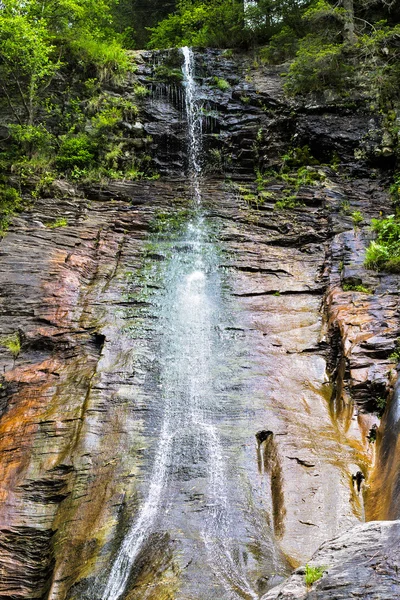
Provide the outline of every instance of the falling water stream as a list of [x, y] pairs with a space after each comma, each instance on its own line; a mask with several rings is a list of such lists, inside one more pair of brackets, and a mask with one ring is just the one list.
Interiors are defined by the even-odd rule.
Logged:
[[[189, 567], [186, 583], [180, 585], [176, 598], [203, 600], [250, 600], [260, 598], [248, 576], [246, 541], [255, 537], [254, 524], [246, 523], [240, 507], [246, 503], [246, 489], [241, 489], [240, 481], [232, 479], [232, 468], [228, 468], [221, 432], [221, 412], [217, 399], [221, 376], [227, 367], [218, 326], [224, 317], [224, 290], [217, 249], [213, 243], [202, 207], [201, 174], [202, 127], [194, 70], [194, 56], [190, 48], [182, 48], [184, 63], [183, 67], [188, 131], [188, 158], [192, 205], [191, 217], [174, 239], [164, 242], [171, 250], [163, 266], [163, 289], [157, 302], [160, 337], [158, 352], [159, 368], [159, 403], [163, 408], [153, 465], [144, 499], [132, 525], [124, 537], [111, 568], [102, 596], [102, 600], [118, 600], [125, 597], [133, 566], [155, 532], [168, 531], [175, 540], [179, 540], [179, 564], [188, 566], [194, 561], [194, 568], [203, 573], [199, 580], [190, 576]], [[279, 567], [272, 540], [268, 549], [268, 563], [273, 571]], [[189, 493], [192, 499], [197, 508], [191, 511], [185, 499]]]

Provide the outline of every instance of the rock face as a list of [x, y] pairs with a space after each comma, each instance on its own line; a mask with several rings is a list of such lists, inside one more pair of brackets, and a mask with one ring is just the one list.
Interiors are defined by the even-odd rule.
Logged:
[[276, 587], [264, 596], [261, 600], [349, 600], [353, 598], [361, 598], [365, 600], [397, 599], [400, 594], [400, 586], [398, 545], [400, 533], [400, 521], [388, 522], [381, 521], [363, 524], [322, 545], [309, 562], [309, 567], [320, 568], [324, 576], [310, 586], [305, 585], [305, 567], [299, 567], [286, 583]]
[[[371, 235], [365, 225], [389, 205], [378, 170], [369, 179], [367, 164], [355, 161], [354, 152], [371, 125], [369, 115], [349, 113], [340, 118], [335, 107], [289, 106], [283, 97], [279, 74], [210, 51], [196, 55], [205, 109], [203, 205], [210, 238], [218, 257], [213, 276], [222, 280], [219, 319], [214, 328], [227, 362], [217, 363], [218, 387], [209, 409], [220, 437], [226, 468], [226, 484], [234, 518], [228, 535], [236, 542], [232, 562], [241, 571], [228, 574], [228, 589], [208, 564], [201, 538], [204, 516], [210, 508], [203, 441], [197, 432], [181, 430], [169, 472], [167, 501], [157, 526], [139, 552], [125, 596], [127, 600], [229, 600], [234, 588], [244, 599], [264, 598], [351, 598], [356, 589], [344, 587], [346, 595], [316, 595], [304, 589], [302, 572], [293, 575], [298, 596], [270, 596], [268, 590], [296, 567], [307, 562], [321, 544], [353, 527], [354, 533], [324, 545], [319, 554], [333, 570], [315, 586], [316, 594], [328, 580], [336, 591], [340, 565], [355, 569], [364, 583], [375, 568], [382, 590], [396, 590], [390, 545], [398, 536], [399, 524], [357, 524], [365, 518], [398, 518], [397, 396], [394, 392], [396, 373], [392, 356], [398, 334], [398, 278], [364, 271], [362, 258]], [[0, 246], [0, 465], [0, 599], [100, 600], [112, 560], [146, 497], [161, 431], [159, 303], [165, 286], [169, 255], [186, 249], [173, 244], [177, 230], [191, 218], [190, 189], [185, 177], [184, 118], [181, 88], [151, 81], [155, 55], [141, 52], [137, 77], [155, 93], [143, 101], [141, 127], [152, 140], [152, 158], [164, 176], [159, 181], [119, 182], [76, 189], [61, 183], [53, 188], [54, 197], [38, 200], [32, 209], [18, 216]], [[283, 182], [273, 179], [265, 185], [262, 202], [252, 202], [257, 192], [253, 169], [271, 166], [286, 151], [293, 135], [324, 160], [340, 152], [346, 178], [327, 166], [319, 166], [320, 182], [298, 185], [298, 204], [291, 210], [277, 210], [274, 203], [283, 197]], [[374, 544], [377, 553], [362, 565], [354, 535], [365, 545]], [[376, 401], [387, 397], [389, 407], [380, 425]], [[213, 87], [213, 77], [225, 78], [232, 87], [224, 92]], [[355, 229], [350, 212], [362, 210], [364, 222]], [[367, 286], [373, 293], [343, 290], [345, 284]], [[59, 216], [69, 222], [61, 228], [46, 227]], [[376, 443], [369, 434], [376, 425]]]

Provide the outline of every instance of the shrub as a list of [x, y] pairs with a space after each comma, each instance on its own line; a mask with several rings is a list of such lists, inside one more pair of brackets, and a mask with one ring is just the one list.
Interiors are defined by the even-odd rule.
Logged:
[[305, 94], [313, 92], [321, 92], [328, 88], [333, 88], [337, 90], [345, 90], [347, 78], [353, 73], [353, 68], [345, 61], [343, 53], [343, 45], [331, 43], [327, 44], [324, 40], [319, 38], [314, 35], [308, 35], [300, 42], [300, 46], [295, 59], [292, 63], [286, 76], [285, 88], [288, 93], [292, 95]]
[[299, 47], [299, 43], [295, 32], [289, 26], [284, 26], [281, 31], [272, 37], [269, 43], [269, 45], [261, 49], [260, 54], [262, 61], [274, 64], [279, 64], [295, 57]]
[[368, 269], [383, 270], [394, 272], [400, 272], [400, 220], [393, 215], [383, 219], [372, 219], [371, 224], [372, 229], [377, 233], [377, 239], [371, 242], [366, 252], [365, 265]]
[[322, 578], [325, 568], [326, 567], [314, 567], [307, 564], [305, 567], [305, 582], [307, 586], [307, 587], [311, 587], [315, 582]]
[[21, 207], [22, 201], [21, 196], [15, 188], [10, 187], [6, 185], [0, 185], [0, 235], [4, 234], [8, 227], [10, 219], [15, 212]]
[[73, 137], [66, 137], [63, 141], [56, 159], [56, 163], [59, 168], [64, 171], [70, 170], [76, 168], [83, 168], [90, 167], [95, 157], [93, 143], [86, 134], [80, 134]]
[[361, 284], [345, 283], [343, 285], [343, 291], [347, 292], [348, 291], [352, 291], [369, 294], [372, 294], [373, 292], [372, 290]]
[[213, 80], [214, 85], [219, 89], [224, 92], [230, 90], [231, 88], [230, 84], [224, 79], [216, 77], [214, 77]]
[[181, 83], [183, 79], [183, 75], [182, 70], [178, 68], [165, 65], [160, 65], [155, 68], [154, 73], [154, 80], [172, 84], [174, 83], [177, 84]]
[[9, 126], [10, 133], [13, 141], [18, 143], [25, 152], [44, 150], [48, 153], [49, 149], [54, 146], [54, 136], [42, 125], [37, 126], [13, 124]]
[[300, 147], [294, 147], [289, 149], [288, 152], [281, 157], [282, 161], [285, 166], [292, 167], [304, 167], [310, 165], [318, 165], [319, 161], [313, 156], [310, 149], [308, 145]]
[[136, 97], [141, 98], [143, 98], [150, 94], [150, 90], [144, 86], [142, 85], [138, 85], [134, 87], [134, 92]]
[[166, 48], [186, 46], [192, 46], [229, 48], [245, 44], [254, 33], [250, 28], [243, 27], [243, 4], [239, 2], [215, 2], [211, 3], [203, 2], [180, 2], [176, 13], [170, 15], [158, 24], [156, 28], [151, 29], [150, 48]]
[[89, 34], [82, 32], [70, 41], [70, 47], [73, 53], [76, 55], [80, 62], [91, 64], [95, 67], [100, 81], [121, 81], [126, 73], [133, 68], [126, 51], [122, 47], [117, 40], [97, 39]]

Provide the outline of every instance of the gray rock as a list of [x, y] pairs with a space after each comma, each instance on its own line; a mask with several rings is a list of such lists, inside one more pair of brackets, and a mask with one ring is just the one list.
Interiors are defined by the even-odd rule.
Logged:
[[400, 557], [399, 553], [400, 533], [400, 521], [376, 521], [359, 525], [322, 545], [309, 563], [310, 566], [324, 568], [323, 577], [308, 588], [305, 583], [305, 568], [301, 567], [295, 571], [289, 579], [263, 596], [261, 600], [348, 600], [355, 598], [366, 600], [397, 600], [400, 596]]

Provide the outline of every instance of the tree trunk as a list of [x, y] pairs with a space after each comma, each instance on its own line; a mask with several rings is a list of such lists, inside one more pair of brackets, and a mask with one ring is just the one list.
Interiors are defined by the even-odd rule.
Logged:
[[342, 0], [342, 4], [346, 11], [344, 30], [344, 37], [345, 41], [352, 45], [354, 45], [357, 41], [357, 37], [355, 33], [354, 16], [354, 0]]

